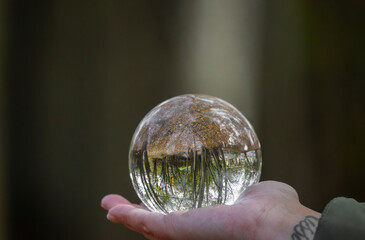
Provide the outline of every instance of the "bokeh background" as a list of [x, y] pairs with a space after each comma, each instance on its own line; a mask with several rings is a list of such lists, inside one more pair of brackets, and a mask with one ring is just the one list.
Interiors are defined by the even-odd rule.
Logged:
[[285, 182], [293, 186], [299, 193], [302, 203], [320, 212], [327, 202], [337, 196], [347, 196], [365, 202], [365, 29], [364, 4], [360, 1], [316, 1], [212, 0], [178, 1], [159, 0], [155, 1], [77, 0], [73, 1], [49, 0], [32, 1], [20, 0], [0, 0], [0, 239], [144, 239], [123, 226], [110, 223], [105, 218], [106, 212], [100, 208], [100, 199], [107, 193], [118, 193], [138, 202], [129, 178], [127, 159], [130, 140], [138, 123], [151, 108], [167, 98], [186, 93], [204, 93], [222, 98], [236, 106], [253, 124], [262, 144], [263, 162], [262, 180], [272, 179]]

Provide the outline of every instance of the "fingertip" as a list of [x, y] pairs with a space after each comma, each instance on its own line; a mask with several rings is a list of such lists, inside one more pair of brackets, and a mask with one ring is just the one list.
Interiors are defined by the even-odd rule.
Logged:
[[109, 209], [109, 214], [113, 215], [114, 216], [118, 216], [118, 218], [123, 217], [124, 217], [133, 209], [137, 209], [136, 207], [132, 205], [120, 204]]
[[160, 213], [152, 212], [139, 206], [122, 204], [114, 207], [109, 210], [110, 220], [116, 222], [122, 223], [127, 227], [133, 230], [141, 233], [147, 236], [165, 236], [161, 238], [167, 238], [170, 229], [166, 228], [166, 221], [164, 221], [165, 215]]
[[136, 228], [142, 223], [144, 224], [142, 225], [148, 224], [151, 219], [157, 220], [159, 213], [151, 212], [149, 210], [138, 207], [131, 205], [122, 204], [114, 207], [109, 210], [109, 214], [117, 218], [119, 222], [126, 224], [130, 226], [134, 226]]
[[104, 209], [108, 210], [112, 208], [117, 205], [122, 204], [131, 204], [128, 200], [121, 196], [116, 194], [110, 194], [106, 196], [101, 200], [101, 205]]
[[112, 222], [117, 223], [119, 222], [117, 217], [116, 217], [110, 213], [107, 214], [107, 219]]
[[101, 207], [107, 210], [108, 210], [107, 208], [108, 204], [110, 201], [110, 199], [116, 194], [110, 194], [105, 196], [104, 196], [101, 201]]

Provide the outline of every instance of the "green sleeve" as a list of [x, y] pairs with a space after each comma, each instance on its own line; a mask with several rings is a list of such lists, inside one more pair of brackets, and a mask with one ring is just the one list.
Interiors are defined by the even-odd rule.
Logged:
[[355, 240], [359, 239], [364, 240], [365, 238], [365, 203], [360, 203], [350, 198], [339, 197], [332, 200], [325, 208], [319, 221], [317, 230], [315, 235], [314, 240], [323, 240], [327, 239], [336, 240], [344, 239], [349, 240]]

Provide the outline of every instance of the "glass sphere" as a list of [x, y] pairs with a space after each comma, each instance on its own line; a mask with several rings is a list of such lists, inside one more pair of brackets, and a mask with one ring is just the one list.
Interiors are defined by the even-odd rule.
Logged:
[[237, 109], [230, 104], [218, 98], [204, 95], [189, 94], [175, 97], [160, 104], [151, 110], [140, 123], [136, 130], [132, 139], [129, 154], [129, 166], [130, 174], [134, 188], [141, 200], [150, 210], [167, 214], [173, 211], [184, 210], [219, 204], [233, 204], [244, 190], [249, 186], [259, 181], [261, 171], [262, 159], [259, 141], [250, 123]]

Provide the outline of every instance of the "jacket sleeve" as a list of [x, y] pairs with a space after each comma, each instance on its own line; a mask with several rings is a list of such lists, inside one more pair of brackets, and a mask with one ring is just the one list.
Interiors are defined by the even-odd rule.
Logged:
[[360, 203], [350, 198], [338, 197], [329, 202], [325, 208], [319, 221], [317, 230], [315, 235], [314, 240], [322, 240], [326, 239], [337, 240], [343, 239], [350, 240], [365, 240], [365, 203]]

